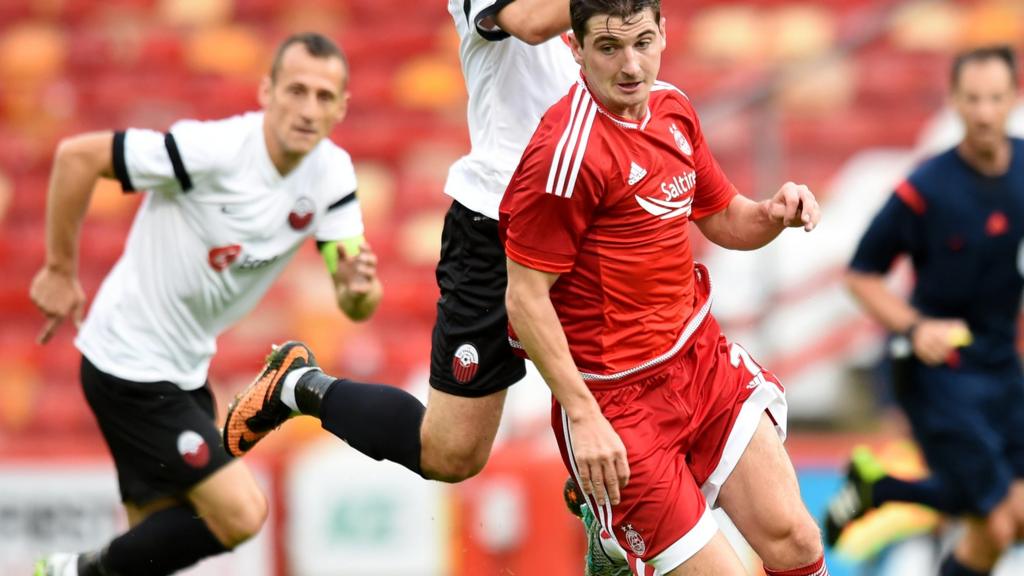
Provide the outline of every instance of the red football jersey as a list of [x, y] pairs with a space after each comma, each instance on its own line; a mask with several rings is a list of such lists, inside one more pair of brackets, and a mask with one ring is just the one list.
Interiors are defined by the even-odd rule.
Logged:
[[736, 192], [713, 157], [703, 137], [695, 111], [685, 94], [669, 84], [657, 82], [651, 91], [648, 113], [641, 123], [630, 121], [605, 110], [581, 80], [545, 114], [523, 156], [500, 205], [500, 228], [509, 258], [525, 267], [561, 275], [550, 293], [578, 370], [598, 374], [612, 374], [632, 369], [673, 347], [694, 307], [693, 260], [688, 236], [689, 222], [725, 209]]

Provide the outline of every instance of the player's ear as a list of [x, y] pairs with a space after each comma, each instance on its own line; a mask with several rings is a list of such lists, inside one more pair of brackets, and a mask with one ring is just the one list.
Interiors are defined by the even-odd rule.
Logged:
[[334, 118], [334, 124], [340, 123], [346, 116], [350, 97], [350, 93], [347, 91], [343, 91], [339, 96], [339, 106]]
[[582, 43], [577, 38], [574, 32], [571, 31], [567, 34], [570, 46], [574, 59], [579, 66], [583, 67], [582, 47]]
[[660, 34], [662, 38], [662, 47], [663, 51], [667, 44], [667, 35], [666, 30], [667, 32], [666, 24], [667, 20], [663, 15], [660, 20], [659, 26], [660, 30]]
[[261, 80], [258, 91], [258, 96], [259, 104], [264, 108], [268, 107], [271, 98], [271, 94], [273, 87], [273, 82], [269, 76], [264, 76]]

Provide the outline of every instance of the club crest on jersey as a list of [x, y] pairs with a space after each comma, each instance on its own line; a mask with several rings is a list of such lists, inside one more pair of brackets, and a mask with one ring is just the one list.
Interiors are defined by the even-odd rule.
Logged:
[[309, 226], [313, 219], [315, 209], [315, 205], [311, 199], [305, 196], [301, 196], [296, 201], [288, 217], [288, 222], [292, 229], [299, 231], [303, 230]]
[[678, 148], [687, 156], [692, 156], [693, 151], [690, 144], [680, 130], [679, 130], [674, 123], [670, 125], [669, 130], [673, 137]]
[[646, 553], [646, 545], [640, 533], [633, 528], [632, 525], [627, 524], [623, 529], [626, 533], [624, 535], [627, 543], [632, 551], [636, 556], [641, 557]]
[[455, 379], [462, 383], [466, 383], [473, 379], [477, 371], [479, 364], [479, 354], [474, 345], [466, 343], [458, 347], [453, 356], [452, 365], [452, 372]]
[[214, 271], [220, 272], [232, 265], [241, 253], [241, 245], [232, 245], [212, 248], [208, 255], [208, 263]]
[[209, 463], [210, 457], [209, 446], [201, 435], [191, 430], [185, 430], [177, 437], [177, 450], [187, 464], [194, 468], [203, 468]]

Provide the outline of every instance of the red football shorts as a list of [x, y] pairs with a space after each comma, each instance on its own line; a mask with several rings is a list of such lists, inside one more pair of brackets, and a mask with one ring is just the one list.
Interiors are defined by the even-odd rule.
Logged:
[[[587, 382], [604, 413], [626, 446], [631, 478], [621, 493], [621, 504], [597, 506], [592, 497], [586, 499], [604, 528], [626, 552], [632, 569], [641, 576], [653, 569], [662, 575], [680, 565], [705, 546], [719, 529], [711, 513], [721, 487], [738, 462], [765, 412], [771, 417], [781, 438], [785, 437], [786, 405], [783, 387], [774, 375], [760, 367], [741, 346], [727, 342], [716, 320], [709, 314], [710, 286], [703, 273], [705, 314], [698, 308], [680, 338], [686, 342], [676, 354], [662, 364], [617, 383], [613, 381]], [[562, 407], [555, 401], [552, 412], [552, 424], [565, 466], [579, 483], [579, 477], [572, 454], [572, 431]]]

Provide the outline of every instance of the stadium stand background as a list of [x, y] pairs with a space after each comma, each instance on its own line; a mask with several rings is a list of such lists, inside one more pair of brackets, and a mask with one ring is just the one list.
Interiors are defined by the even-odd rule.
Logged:
[[[351, 325], [334, 309], [328, 279], [313, 248], [303, 251], [257, 310], [222, 339], [210, 376], [222, 404], [252, 376], [271, 342], [297, 337], [311, 344], [329, 371], [423, 390], [436, 291], [432, 277], [446, 199], [441, 190], [449, 163], [467, 150], [465, 99], [450, 19], [441, 0], [305, 0], [5, 0], [0, 3], [0, 553], [0, 573], [25, 573], [34, 553], [102, 541], [120, 525], [112, 469], [77, 382], [78, 357], [66, 328], [45, 348], [34, 343], [42, 322], [27, 297], [29, 281], [44, 258], [44, 195], [54, 147], [61, 137], [83, 131], [135, 126], [165, 129], [178, 117], [215, 118], [257, 107], [256, 87], [277, 42], [290, 32], [312, 28], [338, 39], [351, 61], [349, 116], [332, 136], [355, 159], [370, 240], [380, 255], [386, 298], [377, 316], [367, 324]], [[956, 126], [942, 113], [949, 56], [959, 48], [992, 42], [1023, 43], [1024, 3], [1012, 0], [943, 1], [829, 0], [821, 2], [664, 0], [670, 38], [660, 77], [681, 87], [695, 101], [714, 152], [737, 187], [753, 197], [769, 194], [786, 178], [807, 183], [824, 199], [824, 222], [812, 238], [791, 232], [775, 247], [754, 255], [727, 254], [700, 244], [698, 252], [715, 273], [718, 312], [729, 333], [787, 382], [792, 405], [790, 443], [810, 507], [819, 507], [837, 480], [837, 468], [851, 443], [865, 439], [881, 445], [902, 435], [899, 419], [887, 410], [877, 364], [881, 333], [855, 311], [838, 284], [840, 271], [867, 218], [915, 159], [955, 137]], [[547, 391], [534, 381], [514, 388], [500, 444], [485, 474], [455, 489], [414, 481], [406, 473], [352, 454], [308, 421], [293, 422], [259, 449], [253, 460], [274, 501], [274, 520], [264, 535], [240, 553], [194, 573], [399, 575], [579, 574], [583, 537], [558, 500], [563, 474], [546, 424]], [[81, 280], [90, 297], [119, 254], [139, 197], [122, 195], [115, 182], [103, 182], [96, 192], [81, 238]], [[859, 566], [836, 559], [832, 574], [887, 573], [885, 557]], [[913, 513], [906, 522], [910, 532], [930, 531], [936, 520]], [[914, 474], [913, 452], [893, 443], [894, 459]], [[870, 557], [881, 544], [868, 541], [852, 554]], [[927, 573], [919, 561], [898, 574]]]

